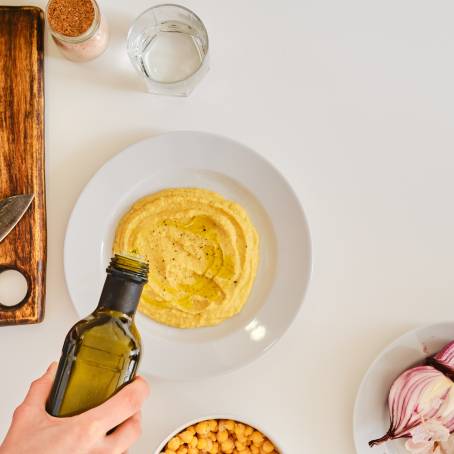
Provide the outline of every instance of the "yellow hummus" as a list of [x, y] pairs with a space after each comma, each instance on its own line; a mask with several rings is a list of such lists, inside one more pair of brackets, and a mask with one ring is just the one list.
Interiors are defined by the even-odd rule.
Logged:
[[177, 188], [164, 190], [143, 198], [135, 203], [118, 224], [113, 247], [115, 253], [132, 252], [147, 257], [150, 266], [149, 281], [144, 288], [139, 307], [141, 312], [158, 322], [181, 328], [191, 328], [216, 325], [238, 313], [245, 305], [256, 275], [259, 252], [259, 240], [257, 232], [246, 212], [242, 207], [214, 192], [195, 188]]

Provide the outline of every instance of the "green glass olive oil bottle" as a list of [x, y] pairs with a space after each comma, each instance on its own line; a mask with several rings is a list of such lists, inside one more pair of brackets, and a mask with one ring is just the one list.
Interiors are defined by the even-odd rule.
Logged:
[[98, 305], [94, 312], [74, 325], [66, 336], [54, 383], [47, 404], [47, 410], [51, 415], [61, 417], [76, 415], [102, 403], [135, 377], [141, 353], [141, 345], [140, 336], [134, 321], [134, 317], [141, 294], [148, 277], [148, 264], [132, 256], [114, 255], [107, 270], [107, 276]]

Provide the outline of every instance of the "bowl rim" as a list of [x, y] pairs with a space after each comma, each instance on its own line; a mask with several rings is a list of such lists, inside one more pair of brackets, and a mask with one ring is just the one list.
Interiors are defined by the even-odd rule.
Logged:
[[274, 436], [268, 436], [269, 432], [263, 428], [261, 424], [252, 423], [246, 418], [239, 417], [234, 414], [226, 413], [215, 415], [211, 415], [200, 417], [194, 418], [183, 424], [182, 424], [174, 430], [160, 443], [156, 449], [153, 454], [161, 454], [161, 453], [168, 442], [175, 436], [186, 428], [190, 426], [206, 420], [211, 420], [228, 419], [248, 425], [259, 431], [269, 439], [277, 449], [280, 454], [287, 454], [289, 451], [283, 449], [282, 444], [276, 442]]

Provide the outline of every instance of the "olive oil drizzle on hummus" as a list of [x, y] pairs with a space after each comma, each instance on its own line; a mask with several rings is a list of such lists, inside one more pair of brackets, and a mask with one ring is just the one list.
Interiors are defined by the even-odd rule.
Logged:
[[[164, 292], [176, 295], [184, 293], [184, 296], [174, 301], [175, 304], [188, 311], [198, 312], [203, 310], [212, 302], [219, 303], [223, 301], [225, 295], [221, 287], [215, 282], [214, 277], [219, 276], [230, 280], [233, 276], [233, 271], [229, 257], [225, 257], [217, 239], [216, 229], [211, 226], [212, 221], [205, 216], [196, 216], [187, 224], [183, 224], [173, 220], [169, 220], [163, 221], [163, 225], [168, 229], [175, 229], [177, 238], [180, 232], [189, 232], [193, 234], [198, 238], [200, 243], [199, 247], [201, 255], [205, 257], [205, 268], [202, 273], [193, 272], [193, 282], [190, 284], [179, 283], [176, 289], [168, 286], [161, 280], [167, 281], [165, 274], [158, 273], [155, 277], [161, 277], [160, 282], [156, 282], [158, 286], [162, 285]], [[194, 256], [192, 252], [185, 249], [184, 244], [177, 241], [174, 243], [175, 249], [175, 255], [184, 254], [192, 256], [197, 260], [200, 258]], [[161, 299], [145, 298], [144, 299], [147, 303], [157, 305], [164, 307], [169, 305], [168, 301]], [[172, 261], [177, 260], [177, 257], [171, 257]], [[194, 296], [202, 297], [194, 300]]]

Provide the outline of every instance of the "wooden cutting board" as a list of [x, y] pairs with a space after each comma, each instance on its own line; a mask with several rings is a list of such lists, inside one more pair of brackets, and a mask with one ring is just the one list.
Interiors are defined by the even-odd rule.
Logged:
[[28, 291], [23, 301], [15, 306], [5, 306], [0, 303], [0, 325], [4, 325], [41, 322], [44, 315], [46, 260], [46, 223], [44, 161], [44, 87], [43, 74], [44, 52], [44, 16], [41, 8], [29, 7], [0, 6], [0, 199], [17, 194], [34, 194], [35, 197], [30, 207], [18, 224], [0, 244], [0, 272], [10, 269], [17, 269], [27, 278]]

